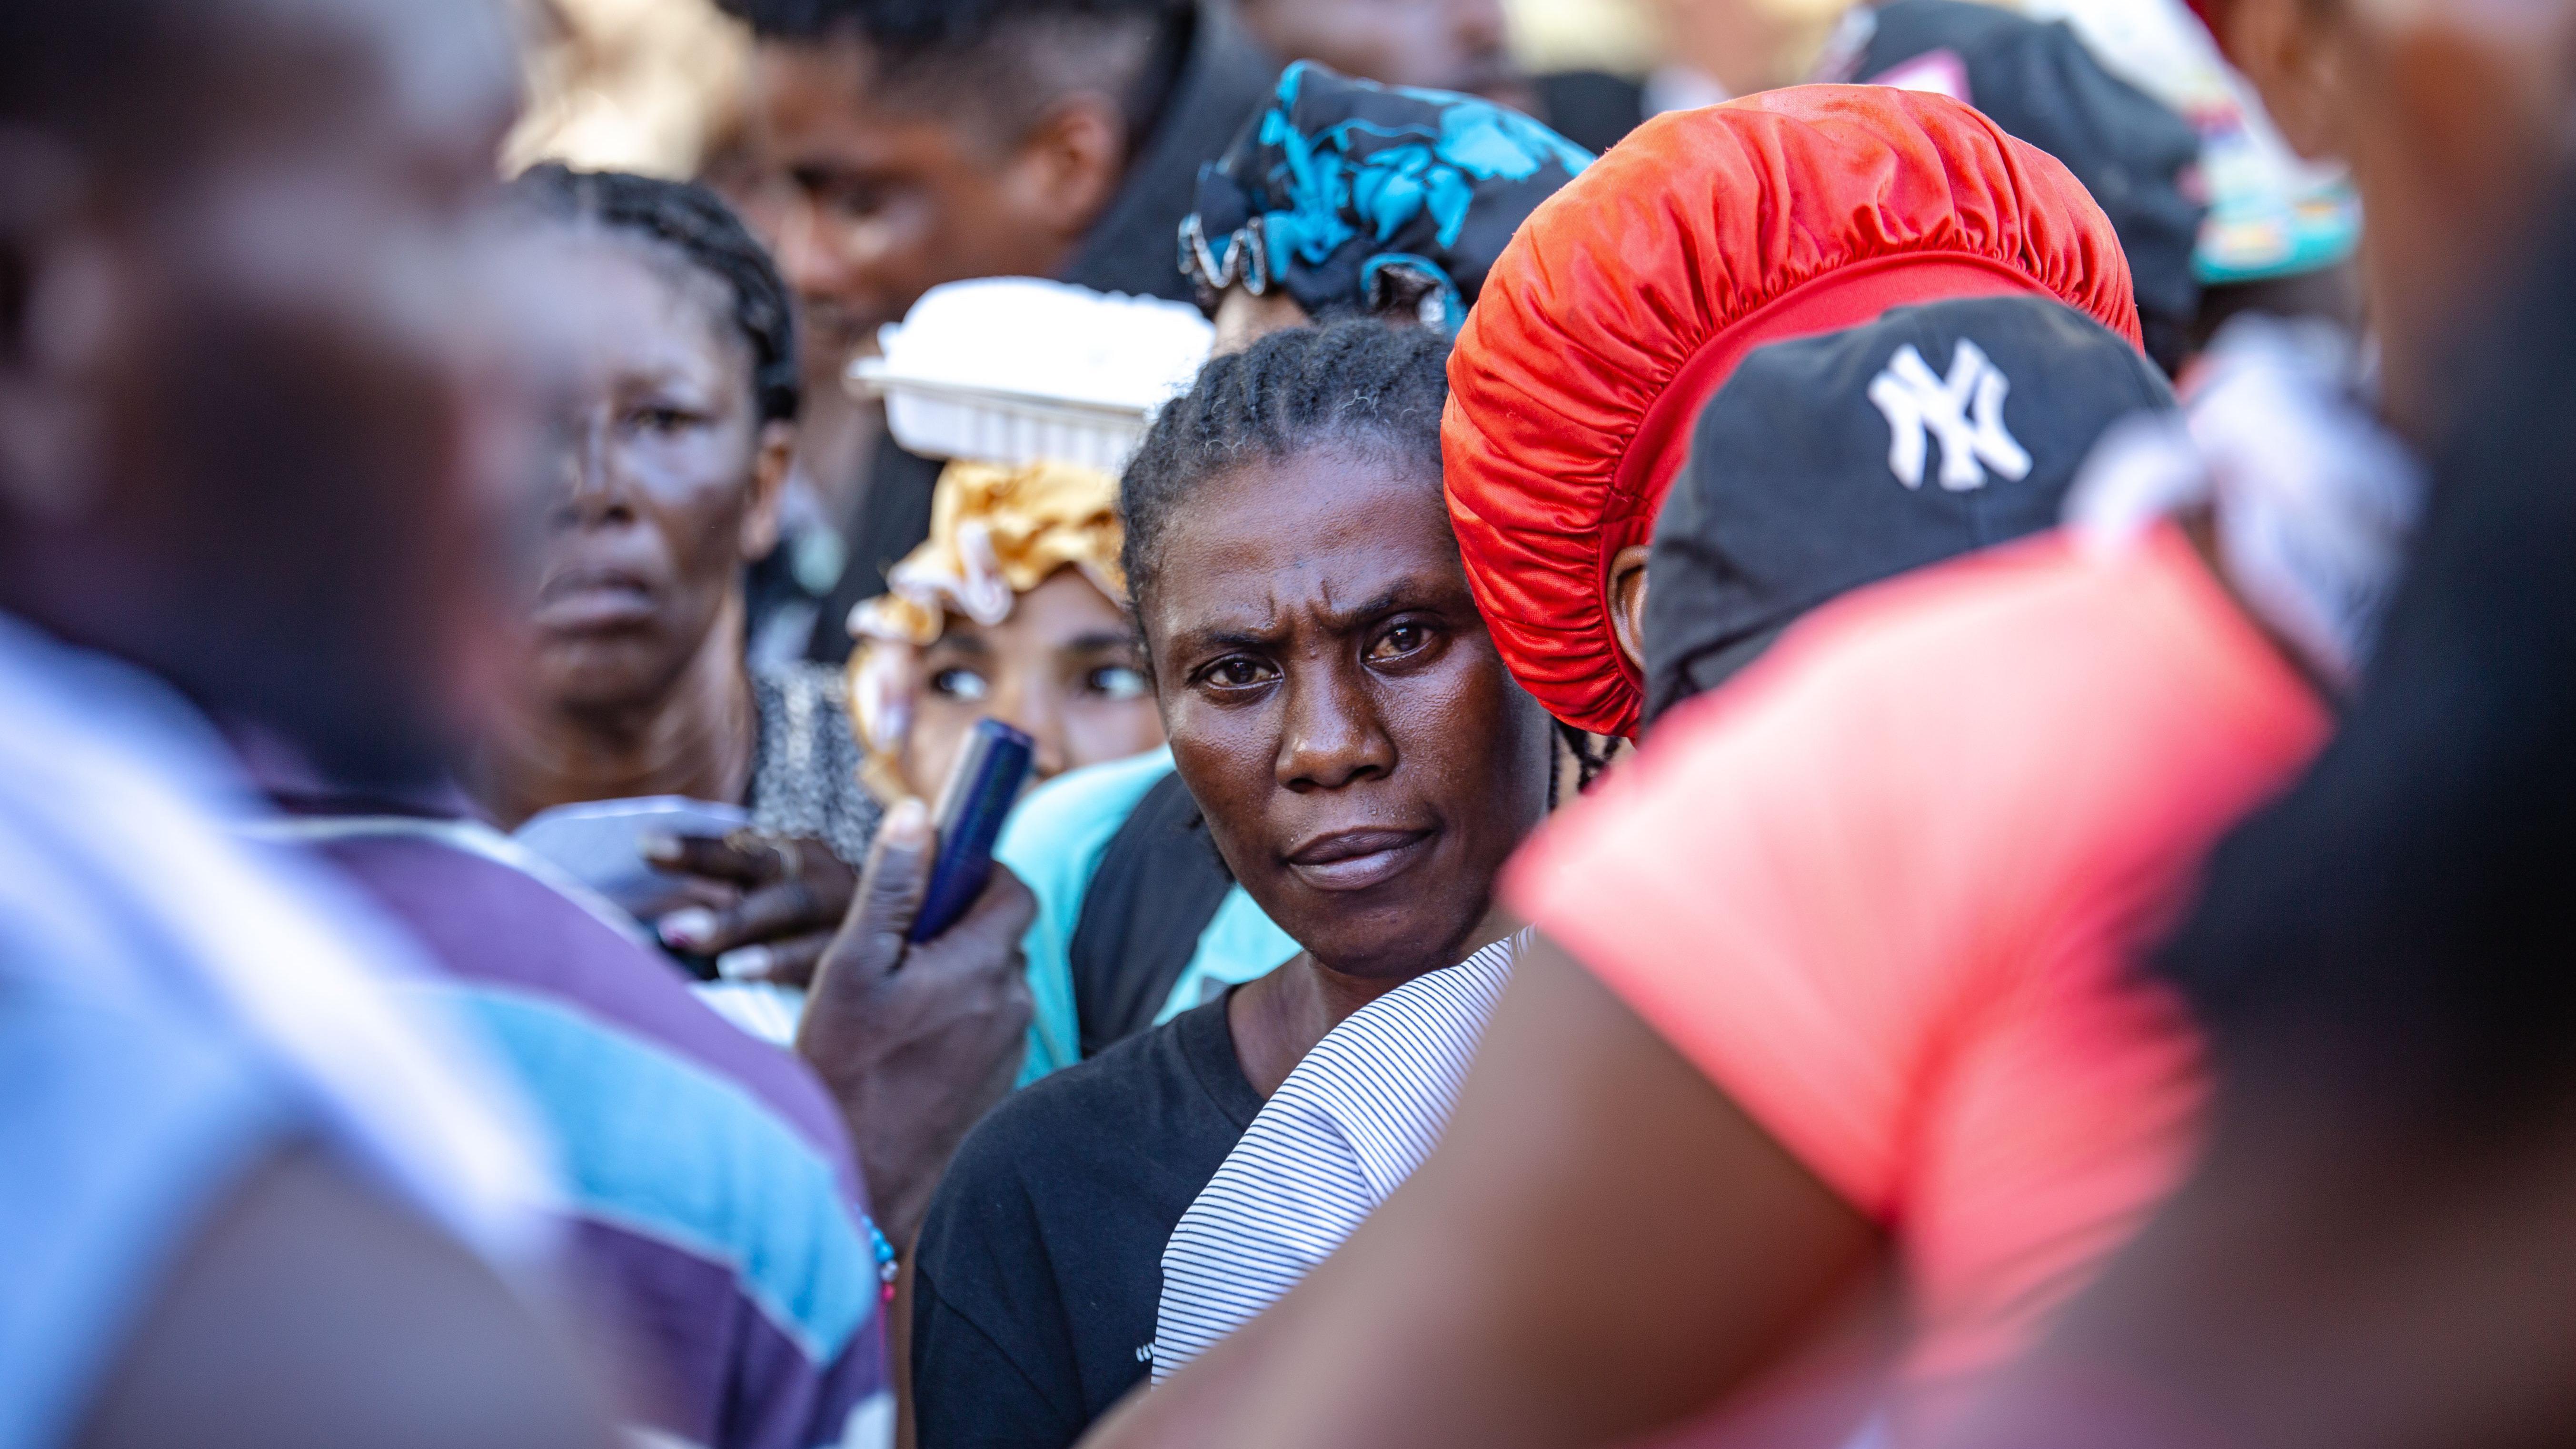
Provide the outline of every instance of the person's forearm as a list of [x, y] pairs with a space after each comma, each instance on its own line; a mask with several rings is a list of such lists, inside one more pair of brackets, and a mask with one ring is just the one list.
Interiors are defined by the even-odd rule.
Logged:
[[1224, 1444], [1230, 1449], [1405, 1449], [1445, 1443], [1492, 1449], [1565, 1449], [1651, 1430], [1710, 1404], [1816, 1334], [1817, 1319], [1880, 1251], [1874, 1232], [1575, 965], [1543, 943], [1524, 958], [1488, 1033], [1442, 1146], [1339, 1251], [1265, 1314], [1103, 1430], [1099, 1443], [1132, 1449]]
[[1260, 1383], [1259, 1367], [1276, 1343], [1279, 1320], [1266, 1312], [1219, 1341], [1160, 1386], [1140, 1386], [1129, 1394], [1085, 1436], [1079, 1449], [1186, 1449], [1221, 1442], [1227, 1425], [1243, 1422], [1243, 1404]]
[[925, 809], [908, 800], [887, 816], [848, 918], [824, 955], [798, 1027], [795, 1050], [814, 1069], [842, 1114], [880, 1227], [899, 1251], [909, 1253], [938, 1183], [968, 1131], [1009, 1089], [1020, 1067], [1031, 1006], [1017, 946], [1035, 910], [1029, 894], [1007, 870], [996, 865], [979, 898], [957, 922], [931, 942], [911, 943], [908, 930], [926, 887], [932, 837]]
[[981, 1080], [959, 1080], [948, 1063], [908, 1070], [902, 1061], [842, 1062], [832, 1071], [822, 1065], [834, 1055], [829, 1038], [816, 1041], [808, 1059], [817, 1067], [841, 1112], [880, 1228], [899, 1253], [909, 1258], [936, 1189], [968, 1132], [1006, 1094], [1017, 1067], [1016, 1058], [984, 1072]]

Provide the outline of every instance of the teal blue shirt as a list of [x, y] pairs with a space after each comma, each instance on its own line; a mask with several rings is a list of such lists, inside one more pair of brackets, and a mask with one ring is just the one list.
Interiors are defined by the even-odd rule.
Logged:
[[[1068, 952], [1084, 898], [1108, 845], [1148, 791], [1175, 768], [1168, 749], [1069, 772], [1031, 792], [1012, 813], [996, 845], [995, 857], [1012, 870], [1036, 896], [1037, 915], [1024, 940], [1028, 977], [1036, 1005], [1020, 1085], [1079, 1061], [1079, 1031]], [[1158, 1024], [1212, 997], [1226, 987], [1264, 975], [1296, 955], [1302, 949], [1236, 885], [1229, 890], [1155, 1019]]]

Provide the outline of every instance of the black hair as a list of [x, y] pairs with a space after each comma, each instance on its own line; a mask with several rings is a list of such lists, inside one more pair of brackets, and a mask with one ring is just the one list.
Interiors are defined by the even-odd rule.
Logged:
[[[182, 173], [196, 158], [196, 148], [221, 128], [208, 124], [226, 113], [225, 84], [251, 68], [275, 26], [262, 6], [185, 4], [172, 0], [9, 0], [0, 6], [0, 134], [24, 129], [93, 161], [103, 157], [161, 175]], [[0, 354], [22, 346], [29, 285], [22, 207], [41, 214], [68, 193], [70, 169], [57, 176], [51, 147], [40, 144], [32, 156], [16, 145], [0, 151], [9, 186], [0, 196]]]
[[[251, 7], [189, 5], [167, 0], [13, 0], [0, 7], [0, 121], [63, 130], [89, 142], [105, 141], [132, 147], [148, 144], [156, 127], [163, 128], [158, 156], [181, 150], [199, 137], [205, 117], [196, 111], [214, 100], [226, 66], [238, 62], [245, 29], [270, 19]], [[166, 129], [194, 116], [200, 125], [171, 135]]]
[[512, 184], [516, 198], [532, 213], [549, 220], [588, 223], [660, 244], [702, 273], [724, 284], [733, 298], [731, 318], [753, 355], [752, 388], [760, 422], [793, 419], [800, 403], [800, 379], [789, 290], [768, 253], [725, 202], [703, 186], [618, 172], [577, 172], [554, 162], [531, 168]]
[[748, 23], [763, 38], [812, 39], [853, 32], [871, 44], [902, 52], [972, 49], [1019, 21], [1065, 19], [1116, 22], [1137, 19], [1167, 20], [1191, 9], [1193, 0], [718, 0], [723, 9]]
[[1129, 131], [1130, 153], [1141, 146], [1174, 86], [1197, 13], [1196, 0], [717, 0], [723, 10], [748, 24], [761, 40], [826, 41], [847, 37], [861, 41], [873, 55], [879, 85], [952, 114], [965, 97], [1023, 124], [1073, 89], [1097, 89], [1118, 97]]
[[1142, 601], [1153, 591], [1164, 536], [1174, 515], [1203, 482], [1255, 462], [1277, 462], [1321, 447], [1355, 450], [1420, 464], [1436, 481], [1440, 468], [1439, 427], [1447, 396], [1447, 339], [1428, 328], [1354, 319], [1269, 333], [1244, 352], [1212, 358], [1188, 392], [1161, 409], [1121, 481], [1122, 565], [1142, 618]]

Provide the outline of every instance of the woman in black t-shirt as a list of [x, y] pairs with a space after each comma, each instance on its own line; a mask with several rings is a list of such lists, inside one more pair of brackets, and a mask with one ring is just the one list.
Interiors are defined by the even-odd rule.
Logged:
[[1147, 1373], [1165, 1240], [1262, 1103], [1320, 1037], [1353, 1011], [1425, 972], [1455, 964], [1508, 932], [1491, 899], [1496, 871], [1545, 810], [1552, 757], [1548, 718], [1506, 673], [1468, 590], [1443, 501], [1438, 444], [1447, 343], [1427, 330], [1359, 321], [1272, 334], [1246, 353], [1213, 361], [1191, 393], [1165, 409], [1124, 479], [1125, 564], [1178, 772], [1202, 807], [1209, 839], [1257, 904], [1306, 949], [1279, 970], [1008, 1099], [968, 1138], [933, 1205], [915, 1263], [912, 1354], [920, 1442], [927, 1448], [1068, 1445]]

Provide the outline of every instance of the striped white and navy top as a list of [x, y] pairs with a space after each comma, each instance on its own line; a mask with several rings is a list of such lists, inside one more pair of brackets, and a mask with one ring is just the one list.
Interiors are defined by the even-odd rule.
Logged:
[[1151, 1368], [1156, 1383], [1277, 1300], [1341, 1244], [1429, 1154], [1446, 1123], [1474, 1051], [1527, 932], [1486, 948], [1455, 967], [1429, 973], [1364, 1007], [1327, 1034], [1290, 1074], [1179, 1221], [1161, 1259], [1163, 1282]]

